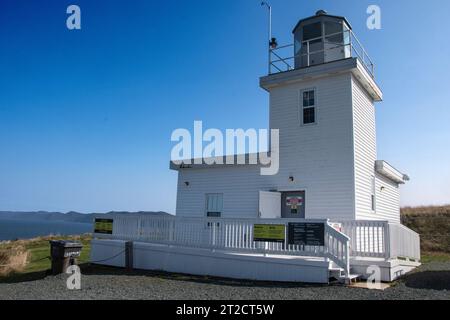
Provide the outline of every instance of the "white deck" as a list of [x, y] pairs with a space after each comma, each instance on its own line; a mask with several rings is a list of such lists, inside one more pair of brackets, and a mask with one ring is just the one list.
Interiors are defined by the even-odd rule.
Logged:
[[[323, 283], [328, 282], [328, 276], [329, 262], [322, 258], [313, 257], [305, 258], [290, 256], [235, 253], [231, 253], [224, 251], [213, 251], [206, 249], [173, 246], [139, 242], [135, 242], [133, 252], [134, 268], [138, 269], [162, 271], [205, 276], [225, 277], [229, 278], [268, 281]], [[108, 240], [92, 240], [92, 261], [101, 260], [106, 257], [105, 250], [112, 256], [121, 253], [125, 247], [125, 240], [118, 247], [116, 242], [112, 243]], [[109, 262], [105, 260], [102, 264], [119, 267], [125, 267], [124, 258]]]
[[326, 221], [322, 221], [325, 225], [325, 246], [293, 246], [286, 243], [253, 242], [253, 224], [286, 224], [290, 222], [309, 221], [313, 220], [285, 219], [212, 219], [135, 216], [128, 217], [119, 215], [114, 218], [113, 235], [95, 234], [91, 249], [91, 262], [125, 268], [125, 242], [133, 240], [133, 267], [138, 269], [157, 270], [181, 273], [255, 280], [308, 282], [313, 283], [327, 283], [331, 274], [338, 269], [343, 279], [349, 280], [352, 274], [367, 278], [367, 268], [374, 265], [380, 267], [381, 281], [391, 281], [419, 265], [418, 236], [412, 231], [403, 226], [390, 226], [389, 222], [375, 221], [353, 221], [343, 223], [343, 231], [350, 233], [352, 237], [336, 230]]

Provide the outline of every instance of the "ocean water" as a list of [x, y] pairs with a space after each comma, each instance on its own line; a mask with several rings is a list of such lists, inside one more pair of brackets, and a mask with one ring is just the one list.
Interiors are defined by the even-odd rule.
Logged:
[[14, 220], [0, 219], [0, 240], [30, 239], [39, 236], [44, 236], [52, 234], [55, 235], [74, 235], [92, 232], [92, 224], [90, 223], [67, 222], [61, 221], [52, 221], [38, 220], [34, 221], [28, 220]]

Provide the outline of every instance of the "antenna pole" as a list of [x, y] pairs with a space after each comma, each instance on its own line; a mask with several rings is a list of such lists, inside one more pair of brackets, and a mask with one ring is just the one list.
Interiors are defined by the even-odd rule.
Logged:
[[272, 40], [272, 9], [270, 5], [265, 1], [261, 1], [261, 6], [265, 6], [267, 7], [269, 12], [268, 19], [268, 30], [269, 34], [268, 49], [268, 73], [271, 74], [271, 49], [270, 45]]

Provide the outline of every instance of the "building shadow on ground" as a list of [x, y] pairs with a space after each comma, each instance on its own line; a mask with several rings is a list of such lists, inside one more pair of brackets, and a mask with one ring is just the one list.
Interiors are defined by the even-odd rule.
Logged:
[[413, 273], [405, 277], [403, 281], [407, 287], [417, 289], [422, 289], [445, 290], [450, 290], [450, 271], [444, 271], [425, 271]]
[[27, 282], [39, 280], [43, 279], [47, 276], [51, 274], [50, 270], [45, 270], [47, 271], [41, 271], [22, 273], [12, 273], [6, 276], [0, 277], [0, 284], [3, 283], [14, 283]]
[[305, 283], [283, 282], [256, 281], [206, 276], [202, 276], [176, 273], [172, 273], [161, 271], [139, 270], [131, 270], [129, 271], [123, 268], [88, 264], [80, 265], [83, 275], [106, 275], [129, 276], [144, 276], [168, 280], [192, 282], [208, 284], [214, 284], [223, 286], [242, 287], [255, 287], [278, 288], [297, 288], [320, 287], [330, 286], [327, 284], [309, 284]]

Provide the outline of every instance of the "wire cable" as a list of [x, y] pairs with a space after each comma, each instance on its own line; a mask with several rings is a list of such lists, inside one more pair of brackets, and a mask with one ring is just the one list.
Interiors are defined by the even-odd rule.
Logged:
[[126, 252], [126, 250], [122, 250], [122, 251], [113, 256], [110, 257], [105, 259], [94, 261], [81, 261], [81, 260], [78, 262], [83, 263], [97, 263], [107, 261], [117, 257], [122, 254]]
[[[98, 263], [107, 261], [115, 258], [126, 252], [126, 250], [123, 250], [118, 253], [108, 258], [103, 259], [94, 261], [88, 261], [90, 260], [85, 261], [81, 260], [78, 260], [79, 263]], [[46, 257], [32, 261], [28, 262], [29, 263], [33, 263], [41, 261], [47, 259], [51, 260], [51, 256], [46, 256]], [[5, 265], [0, 265], [0, 267], [8, 267], [13, 266], [18, 264], [7, 264]]]

